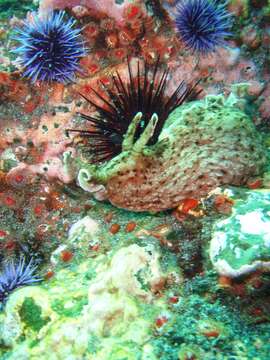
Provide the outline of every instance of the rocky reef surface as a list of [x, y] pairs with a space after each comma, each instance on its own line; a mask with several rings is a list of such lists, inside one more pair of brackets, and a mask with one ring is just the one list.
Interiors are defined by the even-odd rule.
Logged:
[[[214, 17], [219, 35], [227, 26], [221, 14], [232, 16], [230, 34], [223, 47], [208, 37], [208, 47], [197, 44], [207, 55], [192, 51], [192, 43], [181, 36], [179, 23], [176, 1], [53, 0], [29, 1], [0, 0], [0, 282], [0, 359], [99, 360], [164, 360], [269, 359], [270, 213], [269, 123], [270, 119], [270, 2], [262, 0], [230, 0], [223, 8], [218, 1], [201, 0]], [[87, 154], [88, 136], [100, 130], [90, 118], [101, 114], [115, 120], [109, 110], [121, 83], [132, 85], [130, 72], [135, 73], [141, 63], [162, 75], [151, 82], [144, 93], [151, 104], [151, 85], [160, 91], [163, 75], [167, 80], [157, 102], [164, 105], [183, 80], [188, 86], [178, 88], [186, 95], [189, 84], [197, 85], [194, 97], [178, 95], [176, 108], [170, 111], [154, 141], [155, 126], [159, 127], [158, 117], [152, 113], [145, 119], [131, 99], [140, 97], [143, 80], [135, 76], [138, 89], [124, 96], [130, 116], [119, 152], [102, 164], [93, 162], [94, 155], [108, 155], [108, 145], [119, 147], [119, 137], [102, 138], [103, 144], [97, 143], [97, 153]], [[25, 25], [37, 26], [35, 12], [62, 31], [61, 40], [82, 36], [78, 46], [86, 46], [69, 62], [72, 53], [64, 53], [62, 70], [49, 74], [55, 81], [44, 81], [48, 73], [41, 72], [36, 55], [26, 61], [13, 52], [21, 41], [22, 51], [30, 44], [38, 46], [42, 41], [32, 43]], [[61, 25], [51, 14], [63, 10]], [[196, 1], [185, 2], [187, 13]], [[18, 41], [18, 29], [24, 29], [20, 35], [23, 39]], [[46, 47], [43, 54], [51, 54]], [[66, 82], [66, 74], [73, 80]]]
[[[219, 275], [213, 271], [209, 257], [208, 247], [210, 234], [209, 230], [210, 214], [198, 219], [191, 215], [181, 224], [169, 215], [128, 214], [111, 206], [97, 203], [83, 215], [77, 216], [80, 220], [74, 222], [66, 236], [52, 253], [49, 261], [43, 271], [45, 279], [41, 284], [19, 288], [10, 295], [0, 316], [1, 340], [1, 359], [48, 359], [62, 359], [66, 358], [79, 359], [184, 359], [191, 356], [201, 359], [232, 356], [236, 358], [250, 358], [267, 359], [269, 349], [268, 334], [269, 328], [267, 303], [269, 278], [267, 274], [259, 271], [257, 266], [247, 271], [248, 275], [233, 279], [221, 270]], [[258, 249], [256, 260], [261, 256], [262, 262], [270, 259], [262, 249]], [[253, 195], [262, 202], [270, 195], [256, 191]], [[245, 216], [254, 211], [254, 203], [240, 212]], [[234, 195], [236, 204], [242, 202], [248, 194]], [[238, 260], [248, 265], [253, 259], [243, 256]], [[269, 220], [265, 219], [265, 227], [270, 225]], [[238, 247], [242, 246], [243, 240], [239, 239]], [[220, 229], [220, 219], [215, 225]], [[232, 187], [229, 192], [238, 192]], [[234, 236], [240, 235], [234, 229]], [[215, 232], [211, 241], [215, 241]]]

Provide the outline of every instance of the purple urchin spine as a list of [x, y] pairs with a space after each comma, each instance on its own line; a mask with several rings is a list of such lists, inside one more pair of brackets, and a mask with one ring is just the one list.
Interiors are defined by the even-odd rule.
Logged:
[[216, 0], [180, 0], [177, 4], [177, 14], [175, 19], [175, 23], [178, 33], [186, 48], [196, 54], [207, 55], [215, 51], [218, 46], [223, 46], [225, 43], [224, 38], [231, 35], [230, 30], [232, 23], [232, 15], [225, 9], [226, 3]]
[[12, 260], [4, 264], [2, 271], [0, 274], [0, 309], [2, 304], [4, 303], [11, 292], [20, 287], [27, 285], [31, 285], [42, 280], [35, 273], [37, 267], [31, 258], [29, 262], [26, 262], [25, 257], [22, 256], [16, 263]]
[[84, 43], [81, 37], [80, 29], [75, 27], [76, 21], [71, 18], [64, 20], [65, 12], [62, 11], [58, 12], [51, 12], [42, 18], [34, 14], [32, 22], [28, 23], [24, 22], [24, 26], [20, 29], [16, 30], [17, 34], [13, 38], [21, 44], [13, 51], [19, 56], [18, 61], [19, 65], [23, 67], [23, 76], [30, 78], [32, 82], [41, 81], [51, 82], [53, 81], [63, 83], [73, 82], [75, 78], [75, 73], [80, 69], [79, 62], [82, 57], [86, 54]]

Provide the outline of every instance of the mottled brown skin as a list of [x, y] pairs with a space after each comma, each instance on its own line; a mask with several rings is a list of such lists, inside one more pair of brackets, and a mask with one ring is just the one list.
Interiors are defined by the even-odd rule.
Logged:
[[[101, 183], [105, 186], [108, 200], [117, 207], [135, 211], [159, 211], [177, 207], [181, 200], [188, 198], [199, 199], [206, 196], [208, 192], [221, 185], [227, 184], [234, 185], [244, 185], [250, 177], [259, 174], [266, 160], [261, 138], [248, 116], [221, 96], [209, 96], [203, 101], [198, 101], [178, 108], [169, 117], [159, 138], [158, 143], [152, 146], [146, 146], [147, 135], [140, 147], [136, 145], [140, 139], [136, 142], [127, 135], [128, 146], [123, 145], [123, 152], [106, 165], [91, 172], [91, 180]], [[155, 124], [151, 123], [154, 129]]]

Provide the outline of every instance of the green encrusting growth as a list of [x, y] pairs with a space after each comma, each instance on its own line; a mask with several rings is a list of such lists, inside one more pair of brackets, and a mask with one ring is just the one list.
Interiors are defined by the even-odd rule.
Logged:
[[3, 18], [10, 18], [14, 16], [18, 16], [23, 17], [28, 11], [32, 11], [36, 9], [37, 7], [34, 3], [34, 2], [27, 0], [19, 0], [21, 1], [15, 0], [0, 0], [0, 19]]
[[26, 297], [19, 311], [19, 314], [21, 318], [21, 321], [27, 326], [33, 330], [37, 332], [50, 321], [50, 317], [43, 318], [42, 316], [41, 307], [34, 302], [32, 298], [28, 297]]
[[74, 301], [73, 306], [69, 308], [65, 308], [65, 299], [55, 299], [52, 303], [52, 308], [59, 316], [72, 317], [76, 317], [80, 315], [82, 311], [83, 307], [83, 306], [87, 304], [87, 299], [82, 297], [83, 298], [75, 298]]

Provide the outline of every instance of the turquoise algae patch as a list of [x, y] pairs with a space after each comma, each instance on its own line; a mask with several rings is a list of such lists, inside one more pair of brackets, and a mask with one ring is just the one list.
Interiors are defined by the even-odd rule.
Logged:
[[213, 264], [219, 274], [231, 277], [236, 277], [253, 272], [257, 270], [270, 271], [270, 190], [262, 190], [260, 191], [247, 191], [245, 199], [236, 200], [232, 214], [229, 218], [217, 222], [214, 227], [214, 230], [210, 245], [210, 257]]

